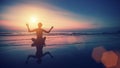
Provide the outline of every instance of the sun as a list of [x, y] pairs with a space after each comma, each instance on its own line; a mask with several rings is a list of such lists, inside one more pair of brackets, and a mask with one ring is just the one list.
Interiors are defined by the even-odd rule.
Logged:
[[38, 19], [35, 17], [31, 17], [30, 20], [31, 23], [36, 23]]
[[30, 16], [27, 22], [28, 22], [28, 23], [31, 27], [32, 28], [36, 28], [37, 24], [39, 21], [37, 16]]

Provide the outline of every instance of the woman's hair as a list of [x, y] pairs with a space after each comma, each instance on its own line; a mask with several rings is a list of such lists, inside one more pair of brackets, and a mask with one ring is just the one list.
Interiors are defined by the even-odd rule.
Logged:
[[38, 26], [42, 26], [42, 23], [40, 22], [39, 21]]

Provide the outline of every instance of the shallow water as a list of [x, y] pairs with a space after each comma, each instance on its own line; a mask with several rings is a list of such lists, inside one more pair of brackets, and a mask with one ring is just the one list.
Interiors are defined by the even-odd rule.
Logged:
[[28, 35], [10, 36], [0, 36], [0, 66], [1, 66], [0, 68], [27, 68], [25, 67], [34, 68], [39, 68], [37, 67], [46, 68], [82, 68], [105, 68], [105, 66], [103, 64], [99, 63], [96, 62], [91, 56], [94, 48], [96, 47], [103, 46], [106, 50], [110, 51], [110, 50], [114, 51], [118, 51], [119, 53], [120, 47], [120, 35], [118, 34], [110, 34], [106, 35], [51, 35], [47, 36], [46, 34], [47, 39], [46, 40], [46, 47], [44, 47], [43, 51], [46, 52], [48, 51], [55, 57], [52, 59], [48, 56], [43, 57], [42, 62], [41, 64], [37, 64], [35, 60], [36, 59], [31, 59], [29, 63], [30, 64], [25, 64], [25, 61], [28, 55], [31, 54], [35, 54], [35, 47], [31, 47], [31, 42], [32, 44], [31, 38], [35, 38], [35, 36], [33, 35]]

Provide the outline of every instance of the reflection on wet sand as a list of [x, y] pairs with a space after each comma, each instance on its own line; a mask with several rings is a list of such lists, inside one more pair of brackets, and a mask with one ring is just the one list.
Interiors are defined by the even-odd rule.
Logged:
[[[120, 42], [119, 43], [120, 39], [119, 35], [89, 35], [71, 36], [58, 35], [54, 36], [46, 36], [46, 45], [42, 51], [42, 46], [37, 54], [34, 50], [38, 50], [30, 46], [32, 42], [30, 39], [35, 37], [33, 36], [7, 36], [1, 37], [1, 40], [0, 45], [4, 47], [0, 47], [0, 59], [3, 67], [1, 68], [28, 68], [27, 65], [30, 68], [120, 68], [120, 50], [119, 46]], [[26, 60], [26, 56], [28, 56], [27, 59], [28, 60], [25, 62], [29, 64], [24, 64], [25, 60]], [[55, 58], [51, 59], [52, 58], [51, 53], [54, 57]], [[37, 62], [37, 63], [34, 63], [34, 59]], [[19, 60], [18, 57], [15, 56], [19, 56]], [[14, 64], [15, 62], [16, 64], [16, 65]], [[38, 62], [40, 64], [37, 64]], [[48, 51], [50, 52], [47, 52]], [[7, 66], [8, 65], [10, 66]], [[19, 66], [21, 67], [18, 67]]]
[[35, 55], [28, 55], [26, 62], [26, 65], [31, 57], [32, 58], [37, 59], [37, 61], [36, 62], [40, 64], [42, 60], [42, 57], [46, 56], [44, 55], [48, 55], [52, 58], [53, 58], [52, 54], [49, 52], [47, 52], [43, 53], [43, 49], [44, 45], [33, 45], [36, 47], [36, 51]]
[[37, 40], [32, 38], [33, 44], [30, 46], [35, 47], [36, 47], [36, 51], [35, 55], [28, 55], [26, 62], [26, 65], [31, 57], [32, 58], [37, 59], [36, 63], [37, 62], [39, 64], [40, 64], [42, 60], [42, 57], [46, 56], [44, 55], [48, 55], [52, 58], [53, 58], [52, 54], [49, 52], [47, 52], [43, 53], [43, 48], [45, 45], [45, 41], [46, 37], [43, 38], [39, 40], [38, 38]]

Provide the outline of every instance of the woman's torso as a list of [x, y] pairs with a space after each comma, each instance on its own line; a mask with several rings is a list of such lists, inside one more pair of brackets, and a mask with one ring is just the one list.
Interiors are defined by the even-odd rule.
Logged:
[[37, 39], [41, 39], [43, 35], [43, 30], [41, 29], [37, 29], [36, 31]]

